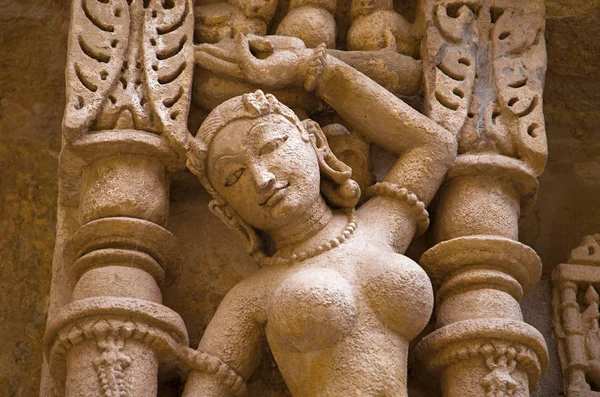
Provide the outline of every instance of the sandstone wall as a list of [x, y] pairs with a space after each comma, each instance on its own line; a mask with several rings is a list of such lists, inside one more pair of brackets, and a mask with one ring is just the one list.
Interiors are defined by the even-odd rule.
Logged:
[[68, 30], [68, 1], [50, 0], [0, 0], [0, 259], [0, 339], [3, 347], [0, 356], [0, 396], [37, 396], [42, 358], [41, 341], [43, 335], [50, 287], [52, 256], [55, 236], [57, 185], [57, 163], [60, 146], [60, 127], [64, 102], [64, 73], [66, 37]]

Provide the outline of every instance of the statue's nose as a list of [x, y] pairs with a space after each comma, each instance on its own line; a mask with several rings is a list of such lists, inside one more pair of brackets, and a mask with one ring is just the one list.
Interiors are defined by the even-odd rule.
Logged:
[[265, 167], [261, 166], [254, 166], [252, 171], [253, 175], [253, 179], [257, 190], [262, 191], [269, 189], [273, 184], [275, 180], [275, 176]]

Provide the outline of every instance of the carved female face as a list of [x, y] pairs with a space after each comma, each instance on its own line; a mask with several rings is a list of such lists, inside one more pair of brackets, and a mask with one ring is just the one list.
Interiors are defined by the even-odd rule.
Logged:
[[269, 115], [256, 119], [246, 119], [234, 121], [223, 128], [214, 138], [211, 144], [208, 157], [208, 179], [214, 188], [234, 209], [244, 220], [257, 229], [268, 231], [275, 230], [293, 221], [296, 216], [306, 211], [320, 196], [320, 172], [316, 154], [305, 132], [301, 133], [295, 125], [281, 115]]

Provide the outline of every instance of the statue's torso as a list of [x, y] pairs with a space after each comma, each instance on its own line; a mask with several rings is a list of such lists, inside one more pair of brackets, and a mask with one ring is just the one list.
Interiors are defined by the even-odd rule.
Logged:
[[350, 395], [405, 396], [408, 344], [425, 325], [431, 313], [433, 297], [429, 279], [423, 270], [409, 258], [391, 251], [373, 247], [367, 233], [360, 233], [360, 228], [354, 237], [339, 247], [318, 256], [285, 268], [264, 269], [256, 282], [264, 282], [263, 305], [267, 339], [279, 367], [293, 396], [346, 396]]

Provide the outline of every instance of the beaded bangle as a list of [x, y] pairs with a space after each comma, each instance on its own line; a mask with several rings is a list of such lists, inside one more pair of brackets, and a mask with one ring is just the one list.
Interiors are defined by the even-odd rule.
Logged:
[[386, 182], [378, 182], [367, 189], [367, 197], [380, 196], [386, 196], [402, 202], [406, 202], [409, 207], [414, 213], [417, 226], [417, 235], [422, 235], [428, 229], [430, 222], [428, 213], [423, 202], [419, 200], [416, 194], [412, 193], [405, 188], [402, 188], [394, 184]]
[[319, 78], [322, 72], [324, 65], [325, 58], [327, 54], [326, 50], [326, 46], [323, 42], [314, 49], [313, 54], [309, 62], [309, 67], [306, 78], [304, 84], [305, 89], [309, 92], [314, 91], [317, 87]]
[[185, 360], [190, 369], [212, 375], [216, 376], [219, 381], [227, 386], [231, 392], [232, 395], [241, 397], [247, 395], [247, 390], [245, 381], [237, 372], [224, 362], [217, 357], [207, 353], [187, 348], [184, 352]]

